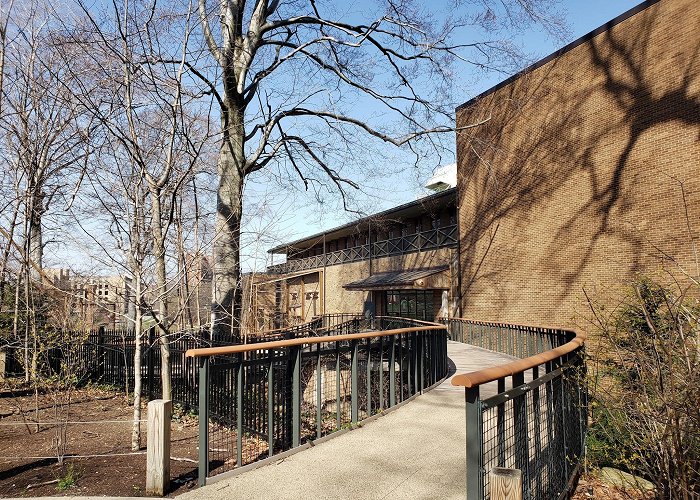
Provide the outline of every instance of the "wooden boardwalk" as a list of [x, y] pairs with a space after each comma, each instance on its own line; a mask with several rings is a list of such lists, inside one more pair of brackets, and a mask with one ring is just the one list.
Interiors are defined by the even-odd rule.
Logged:
[[[452, 498], [464, 499], [466, 494], [466, 442], [464, 389], [451, 386], [449, 378], [439, 386], [375, 420], [365, 423], [362, 427], [275, 462], [186, 493], [177, 498], [187, 499], [368, 499], [401, 498], [421, 499]], [[455, 342], [448, 342], [448, 355], [454, 367], [452, 372], [462, 373], [500, 364], [515, 359], [506, 355]], [[482, 388], [482, 399], [496, 392], [495, 382]]]

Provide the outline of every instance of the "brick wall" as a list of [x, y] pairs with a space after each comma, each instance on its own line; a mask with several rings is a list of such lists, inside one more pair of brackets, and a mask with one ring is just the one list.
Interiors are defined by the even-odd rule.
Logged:
[[[271, 322], [275, 312], [274, 292], [276, 283], [279, 283], [282, 301], [281, 312], [286, 313], [290, 311], [290, 293], [302, 294], [302, 281], [304, 293], [318, 291], [317, 312], [323, 311], [325, 293], [325, 310], [327, 314], [363, 312], [368, 301], [372, 300], [371, 292], [343, 289], [344, 285], [370, 276], [370, 260], [361, 261], [325, 267], [325, 288], [323, 277], [323, 268], [310, 270], [300, 277], [283, 278], [279, 275], [256, 275], [255, 282], [259, 284], [253, 289], [249, 284], [244, 288], [257, 296], [254, 301], [257, 316], [248, 315], [245, 325], [250, 329], [264, 330], [273, 328]], [[372, 274], [402, 270], [411, 270], [449, 265], [456, 261], [455, 250], [449, 247], [406, 254], [372, 259]], [[450, 288], [449, 295], [451, 301], [456, 294], [454, 265], [450, 270], [446, 270], [440, 278], [432, 277], [429, 281], [430, 286]], [[308, 300], [304, 300], [304, 319], [308, 321], [313, 314]], [[251, 299], [246, 299], [245, 304], [249, 303]]]
[[[371, 293], [366, 291], [346, 290], [342, 286], [348, 283], [370, 277], [369, 260], [326, 267], [326, 313], [347, 312], [363, 312], [366, 301], [371, 300]], [[373, 274], [384, 272], [403, 270], [411, 270], [434, 267], [450, 264], [454, 250], [449, 248], [440, 249], [409, 253], [404, 255], [393, 256], [373, 259], [372, 270]], [[447, 270], [445, 274], [451, 274]]]
[[457, 127], [488, 119], [485, 125], [461, 130], [457, 136], [462, 317], [530, 323], [581, 324], [587, 313], [584, 291], [597, 298], [608, 297], [637, 273], [679, 273], [681, 268], [697, 276], [695, 251], [700, 251], [700, 27], [696, 0], [661, 0], [533, 70], [457, 110]]

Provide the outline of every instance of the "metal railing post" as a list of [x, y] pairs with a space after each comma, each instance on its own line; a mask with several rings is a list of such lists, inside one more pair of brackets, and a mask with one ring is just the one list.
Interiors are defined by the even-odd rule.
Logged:
[[388, 366], [389, 370], [389, 407], [395, 406], [396, 402], [396, 385], [395, 358], [395, 354], [396, 334], [391, 336], [390, 346], [389, 361]]
[[440, 368], [440, 378], [446, 376], [448, 370], [447, 365], [447, 344], [448, 340], [447, 335], [447, 331], [445, 331], [441, 337], [441, 348], [440, 361], [441, 359]]
[[[527, 396], [525, 392], [513, 399], [513, 414], [515, 447], [515, 468], [522, 471], [524, 484], [529, 484], [529, 454], [527, 410]], [[524, 372], [513, 374], [512, 379], [513, 389], [524, 384]]]
[[341, 375], [340, 364], [340, 349], [339, 344], [340, 343], [336, 342], [336, 380], [336, 422], [337, 430], [341, 429], [342, 422], [341, 415], [341, 386], [340, 379]]
[[352, 340], [351, 343], [351, 420], [353, 424], [358, 422], [358, 340]]
[[437, 336], [437, 332], [429, 332], [424, 339], [424, 344], [426, 347], [426, 352], [425, 357], [427, 365], [426, 366], [426, 386], [431, 386], [435, 379], [434, 375], [436, 358], [435, 340]]
[[270, 363], [268, 371], [267, 380], [268, 389], [267, 392], [267, 407], [268, 429], [268, 456], [271, 457], [274, 451], [274, 388], [274, 358], [273, 351], [269, 350], [270, 359]]
[[419, 380], [419, 361], [418, 357], [419, 345], [417, 333], [413, 332], [409, 335], [411, 336], [410, 345], [410, 357], [411, 361], [409, 365], [412, 375], [412, 384], [409, 384], [409, 397], [413, 394], [419, 393], [420, 389], [418, 388]]
[[300, 445], [301, 415], [301, 349], [298, 347], [294, 347], [290, 349], [290, 355], [292, 358], [293, 365], [292, 382], [292, 447], [296, 447]]
[[[496, 410], [497, 416], [497, 461], [498, 467], [505, 467], [505, 451], [506, 447], [505, 422], [505, 403], [503, 403], [498, 405]], [[505, 392], [505, 378], [502, 377], [497, 380], [497, 393], [501, 394]]]
[[[534, 434], [535, 456], [538, 464], [541, 456], [542, 446], [541, 425], [540, 418], [534, 417]], [[539, 385], [533, 389], [532, 401], [533, 405], [533, 414], [538, 416], [541, 415], [540, 404], [540, 387]], [[535, 472], [535, 474], [537, 481], [537, 491], [541, 491], [542, 487], [542, 474]], [[539, 367], [535, 366], [532, 370], [532, 379], [536, 381], [539, 377]]]
[[[409, 382], [407, 381], [410, 377], [410, 371], [409, 367], [405, 367], [406, 362], [405, 362], [404, 358], [408, 356], [404, 356], [404, 336], [406, 339], [406, 343], [408, 344], [410, 340], [409, 334], [399, 334], [399, 382], [398, 386], [399, 390], [399, 395], [398, 402], [402, 402], [404, 399], [404, 384]], [[404, 383], [404, 378], [407, 380]], [[406, 376], [404, 376], [404, 372]]]
[[483, 459], [482, 446], [483, 432], [482, 409], [479, 391], [479, 387], [465, 388], [466, 412], [466, 476], [467, 498], [470, 500], [480, 500], [484, 497], [483, 476]]
[[242, 467], [243, 431], [243, 394], [244, 386], [243, 379], [244, 375], [243, 360], [243, 354], [238, 355], [238, 364], [236, 376], [236, 430], [237, 466]]
[[418, 369], [420, 370], [419, 381], [419, 385], [418, 390], [414, 391], [421, 394], [425, 386], [424, 382], [425, 374], [424, 358], [425, 348], [425, 336], [416, 334], [417, 340], [417, 352], [416, 354], [419, 358]]
[[204, 356], [199, 372], [199, 451], [198, 482], [199, 486], [205, 486], [208, 473], [209, 462], [208, 451], [209, 447], [208, 436], [209, 404], [208, 390], [209, 374], [209, 364], [210, 358]]
[[385, 404], [383, 391], [384, 385], [383, 371], [384, 355], [383, 351], [384, 347], [383, 341], [384, 337], [379, 337], [379, 351], [378, 374], [378, 408], [383, 409]]
[[[561, 373], [551, 381], [547, 386], [547, 396], [551, 401], [550, 411], [551, 417], [548, 415], [552, 443], [555, 445], [555, 453], [552, 454], [552, 459], [553, 467], [560, 466], [554, 470], [560, 471], [561, 476], [556, 478], [562, 485], [566, 480], [566, 474], [565, 465], [561, 467], [561, 462], [565, 460], [565, 455], [563, 443], [561, 439], [564, 423], [560, 409], [562, 402], [561, 398], [562, 394], [561, 388], [556, 385], [562, 383]], [[550, 362], [550, 372], [558, 368], [558, 363]]]
[[317, 406], [316, 410], [317, 430], [317, 438], [321, 438], [322, 434], [322, 379], [321, 364], [321, 346], [320, 342], [317, 346], [317, 355], [316, 378], [316, 396]]
[[372, 415], [371, 387], [371, 339], [367, 339], [367, 349], [366, 372], [366, 394], [367, 398], [366, 409], [367, 417]]

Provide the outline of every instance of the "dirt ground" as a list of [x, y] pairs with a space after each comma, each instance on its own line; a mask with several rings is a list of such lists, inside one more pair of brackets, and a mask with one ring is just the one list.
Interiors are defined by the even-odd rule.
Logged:
[[[127, 403], [123, 394], [95, 387], [89, 387], [73, 391], [67, 416], [70, 422], [91, 422], [68, 424], [66, 438], [67, 445], [65, 462], [59, 466], [56, 457], [57, 426], [53, 425], [41, 425], [37, 428], [36, 422], [51, 422], [56, 420], [56, 395], [49, 392], [37, 395], [9, 391], [7, 387], [0, 392], [0, 497], [69, 496], [80, 495], [145, 496], [146, 436], [146, 422], [142, 422], [141, 450], [135, 454], [131, 451], [131, 419], [133, 409]], [[172, 423], [170, 498], [196, 486], [197, 472], [197, 418], [177, 410]], [[645, 496], [604, 483], [594, 474], [586, 474], [581, 477], [573, 499], [642, 500]], [[63, 393], [58, 400], [65, 402], [66, 398]], [[142, 418], [147, 418], [145, 405]], [[84, 459], [76, 456], [93, 455]]]
[[[96, 422], [71, 424], [67, 425], [66, 456], [63, 465], [59, 465], [56, 458], [57, 425], [40, 425], [37, 432], [36, 422], [52, 422], [56, 420], [55, 405], [56, 397], [50, 393], [40, 394], [36, 400], [33, 394], [22, 395], [5, 390], [0, 393], [0, 497], [93, 495], [138, 496], [145, 495], [146, 443], [146, 422], [142, 422], [141, 450], [135, 454], [131, 451], [131, 421], [133, 409], [127, 403], [123, 394], [98, 388], [90, 387], [73, 391], [67, 419], [72, 422]], [[172, 422], [171, 464], [171, 480], [170, 497], [196, 486], [197, 468], [197, 418], [178, 412]], [[76, 458], [85, 455], [94, 455], [88, 458]], [[145, 406], [142, 419], [147, 418]], [[63, 394], [59, 401], [67, 400]], [[34, 411], [38, 403], [38, 414]]]

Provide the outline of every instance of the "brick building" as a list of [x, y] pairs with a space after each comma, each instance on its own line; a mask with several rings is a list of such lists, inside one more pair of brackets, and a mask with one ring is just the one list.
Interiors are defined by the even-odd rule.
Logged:
[[346, 312], [380, 315], [397, 315], [432, 320], [444, 310], [445, 303], [454, 310], [456, 291], [456, 256], [457, 234], [456, 188], [446, 188], [441, 180], [440, 192], [342, 226], [275, 247], [268, 252], [286, 255], [286, 262], [268, 267], [266, 274], [255, 277], [254, 281], [245, 281], [251, 290], [251, 310], [256, 318], [245, 325], [251, 330], [262, 330], [305, 322], [318, 315]]
[[485, 125], [460, 131], [457, 138], [460, 244], [460, 296], [461, 316], [503, 321], [572, 324], [588, 313], [583, 292], [602, 300], [639, 272], [650, 274], [687, 272], [697, 276], [700, 229], [700, 18], [697, 0], [647, 1], [457, 108], [457, 127], [488, 119]]
[[100, 327], [105, 327], [109, 329], [124, 328], [130, 326], [129, 318], [133, 318], [133, 290], [131, 286], [131, 281], [128, 277], [116, 276], [84, 276], [73, 274], [68, 268], [44, 269], [44, 274], [56, 289], [67, 293], [58, 295], [64, 304], [63, 311], [54, 311], [54, 314], [64, 313], [73, 317], [81, 327], [90, 329]]

